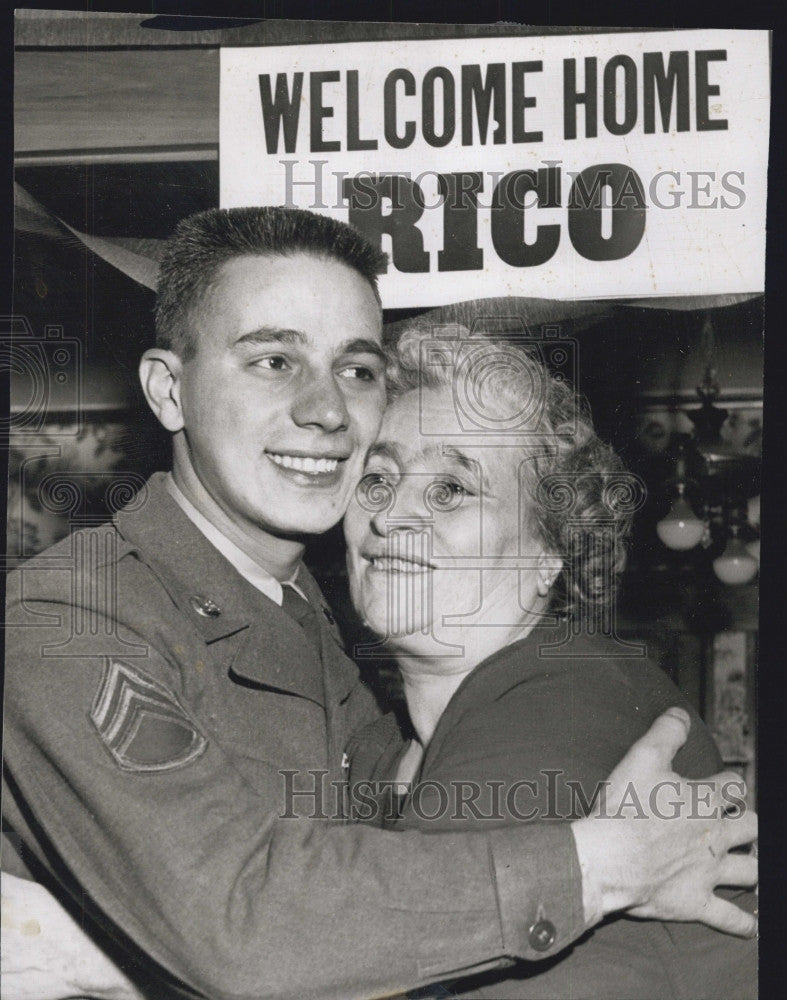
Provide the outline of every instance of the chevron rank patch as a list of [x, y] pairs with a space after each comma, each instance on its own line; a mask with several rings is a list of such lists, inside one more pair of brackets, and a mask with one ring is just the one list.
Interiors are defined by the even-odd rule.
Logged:
[[173, 692], [140, 669], [116, 660], [109, 660], [89, 715], [102, 741], [121, 769], [137, 772], [159, 772], [178, 768], [198, 758], [207, 747], [207, 740], [182, 706]]

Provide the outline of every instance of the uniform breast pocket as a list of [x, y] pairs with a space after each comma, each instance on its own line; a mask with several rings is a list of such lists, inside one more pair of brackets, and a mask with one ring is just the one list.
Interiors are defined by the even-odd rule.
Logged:
[[275, 690], [239, 686], [228, 679], [221, 697], [213, 707], [211, 722], [217, 741], [233, 758], [237, 769], [257, 787], [269, 792], [272, 786], [279, 792], [288, 778], [282, 776], [282, 771], [303, 773], [303, 780], [311, 780], [308, 771], [325, 769], [327, 758], [327, 735], [323, 708], [311, 700]]

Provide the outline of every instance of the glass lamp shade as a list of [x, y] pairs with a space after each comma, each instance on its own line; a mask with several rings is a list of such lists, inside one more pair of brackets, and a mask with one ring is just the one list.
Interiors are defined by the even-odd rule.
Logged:
[[681, 490], [680, 494], [673, 504], [667, 516], [656, 524], [656, 531], [661, 541], [670, 549], [682, 551], [688, 550], [696, 546], [701, 540], [705, 532], [705, 524], [695, 513], [684, 498]]
[[758, 562], [747, 550], [746, 546], [737, 536], [737, 532], [733, 528], [734, 532], [722, 554], [713, 561], [713, 569], [719, 580], [728, 585], [738, 585], [748, 583], [756, 575], [758, 568]]

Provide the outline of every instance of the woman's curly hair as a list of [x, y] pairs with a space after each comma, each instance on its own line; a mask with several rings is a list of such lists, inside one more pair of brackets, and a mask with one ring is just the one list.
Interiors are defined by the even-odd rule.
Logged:
[[[627, 472], [614, 450], [597, 437], [587, 403], [567, 380], [551, 374], [538, 356], [538, 341], [525, 345], [520, 338], [467, 336], [467, 330], [457, 326], [449, 339], [434, 340], [431, 328], [415, 324], [406, 328], [392, 349], [388, 376], [389, 398], [394, 399], [413, 389], [451, 387], [457, 399], [457, 381], [477, 376], [471, 399], [479, 407], [488, 406], [491, 415], [506, 411], [525, 415], [518, 426], [527, 437], [522, 447], [533, 475], [522, 477], [528, 501], [522, 505], [547, 553], [562, 560], [562, 568], [553, 586], [551, 610], [594, 621], [610, 607], [626, 557], [626, 546], [634, 512], [642, 498], [638, 480]], [[441, 353], [441, 342], [450, 351], [465, 347], [466, 364], [430, 364], [429, 351]], [[491, 416], [490, 428], [500, 419]], [[469, 433], [485, 433], [482, 428]]]

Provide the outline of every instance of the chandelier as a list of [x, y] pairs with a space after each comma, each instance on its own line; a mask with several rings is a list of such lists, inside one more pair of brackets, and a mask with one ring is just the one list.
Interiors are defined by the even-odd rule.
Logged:
[[672, 502], [669, 512], [656, 525], [657, 535], [664, 545], [675, 551], [688, 551], [699, 546], [713, 555], [712, 566], [717, 578], [727, 585], [745, 584], [753, 579], [759, 569], [759, 539], [741, 537], [754, 534], [759, 527], [759, 497], [755, 496], [759, 480], [759, 459], [753, 455], [742, 453], [722, 438], [722, 428], [729, 414], [728, 410], [716, 405], [720, 392], [713, 361], [715, 347], [712, 321], [707, 316], [703, 329], [706, 363], [701, 384], [695, 388], [701, 406], [687, 412], [694, 430], [687, 434], [673, 434], [668, 450], [672, 463], [672, 474], [663, 485]]

